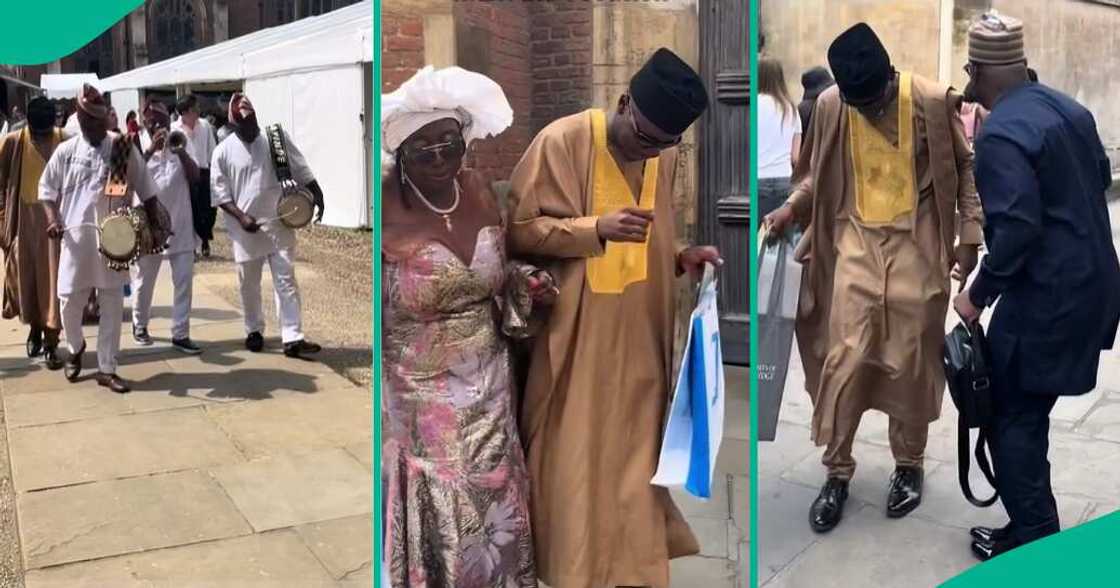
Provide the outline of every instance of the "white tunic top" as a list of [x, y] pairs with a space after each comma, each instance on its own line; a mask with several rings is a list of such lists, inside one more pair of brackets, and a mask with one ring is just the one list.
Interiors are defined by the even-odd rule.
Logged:
[[[155, 183], [159, 199], [171, 218], [173, 235], [163, 256], [168, 256], [180, 253], [193, 252], [201, 243], [194, 230], [190, 187], [186, 172], [178, 156], [165, 146], [163, 150], [154, 153], [147, 163], [147, 167]], [[140, 136], [142, 149], [147, 149], [152, 142], [146, 129]]]
[[[98, 230], [88, 226], [77, 226], [86, 223], [97, 225], [110, 211], [110, 203], [104, 192], [109, 170], [109, 163], [112, 141], [116, 135], [110, 132], [97, 147], [93, 146], [80, 134], [65, 141], [53, 153], [42, 174], [39, 186], [39, 200], [57, 203], [62, 222], [67, 229], [62, 239], [58, 281], [58, 294], [66, 295], [90, 288], [106, 289], [123, 287], [129, 280], [128, 271], [111, 271], [98, 249]], [[141, 201], [156, 196], [156, 186], [139, 151], [132, 148], [128, 165], [128, 180], [130, 188]], [[113, 207], [120, 206], [120, 199], [114, 198]]]
[[171, 124], [171, 129], [182, 131], [187, 137], [187, 151], [199, 168], [204, 170], [209, 168], [213, 152], [217, 145], [215, 133], [208, 121], [200, 117], [196, 123], [193, 131], [184, 125], [181, 118]]
[[[232, 202], [242, 211], [256, 219], [263, 220], [276, 217], [278, 202], [282, 192], [271, 157], [267, 138], [263, 130], [252, 144], [247, 144], [234, 133], [220, 143], [214, 152], [211, 164], [211, 191], [212, 205], [216, 207]], [[232, 242], [235, 262], [242, 263], [270, 255], [279, 250], [295, 246], [295, 232], [277, 220], [265, 223], [256, 234], [247, 233], [233, 216], [226, 214], [226, 226]], [[284, 131], [284, 139], [288, 154], [289, 165], [293, 179], [302, 187], [315, 180], [314, 175], [288, 133]]]

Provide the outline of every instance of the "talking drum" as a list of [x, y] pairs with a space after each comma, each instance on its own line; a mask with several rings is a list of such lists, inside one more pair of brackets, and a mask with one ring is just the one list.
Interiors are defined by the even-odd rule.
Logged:
[[277, 213], [277, 219], [286, 226], [293, 229], [303, 228], [311, 223], [314, 215], [313, 198], [308, 190], [298, 187], [287, 188], [278, 200]]
[[139, 226], [136, 216], [125, 210], [121, 210], [113, 213], [103, 219], [99, 227], [99, 250], [106, 259], [109, 268], [118, 271], [126, 270], [139, 251]]
[[283, 191], [277, 203], [277, 216], [273, 220], [279, 220], [284, 226], [294, 229], [303, 228], [312, 222], [314, 215], [314, 197], [308, 189], [299, 185], [292, 175], [282, 129], [277, 123], [266, 128], [270, 154], [277, 179]]

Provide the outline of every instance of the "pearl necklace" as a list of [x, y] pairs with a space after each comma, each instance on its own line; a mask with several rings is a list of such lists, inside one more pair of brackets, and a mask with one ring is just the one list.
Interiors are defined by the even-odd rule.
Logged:
[[412, 181], [407, 174], [404, 174], [404, 180], [415, 193], [421, 202], [430, 210], [443, 218], [447, 232], [451, 232], [453, 228], [450, 215], [455, 212], [459, 205], [461, 200], [461, 191], [459, 183], [457, 179], [453, 180], [454, 194], [454, 198], [452, 203], [449, 207], [441, 209], [432, 204], [421, 191]]

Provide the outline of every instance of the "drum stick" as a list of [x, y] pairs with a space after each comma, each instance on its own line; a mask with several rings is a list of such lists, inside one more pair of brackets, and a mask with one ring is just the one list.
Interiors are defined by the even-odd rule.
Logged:
[[297, 213], [299, 209], [297, 209], [281, 215], [275, 217], [271, 217], [263, 219], [258, 219], [256, 223], [260, 224], [277, 221]]

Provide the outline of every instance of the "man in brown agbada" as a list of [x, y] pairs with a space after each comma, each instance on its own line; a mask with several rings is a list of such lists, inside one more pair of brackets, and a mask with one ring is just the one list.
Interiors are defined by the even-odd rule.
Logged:
[[939, 417], [945, 383], [941, 355], [952, 276], [964, 282], [975, 267], [982, 236], [982, 211], [973, 180], [972, 156], [959, 114], [961, 96], [951, 88], [893, 68], [887, 52], [871, 28], [861, 23], [836, 38], [827, 55], [838, 85], [820, 95], [794, 180], [794, 191], [785, 205], [765, 219], [770, 231], [782, 231], [795, 220], [808, 229], [797, 253], [805, 264], [797, 321], [798, 343], [813, 404], [812, 440], [827, 447], [822, 458], [828, 477], [808, 516], [814, 531], [829, 531], [839, 523], [855, 466], [851, 449], [862, 414], [872, 408], [889, 414], [889, 440], [896, 467], [889, 482], [886, 513], [893, 518], [905, 516], [920, 504], [928, 424]]
[[54, 106], [46, 97], [37, 97], [28, 104], [28, 124], [18, 131], [12, 132], [0, 138], [0, 248], [5, 253], [2, 316], [6, 319], [18, 318], [30, 328], [27, 344], [27, 356], [33, 358], [42, 354], [48, 369], [57, 370], [63, 366], [57, 354], [61, 325], [57, 285], [60, 250], [58, 242], [47, 237], [47, 212], [38, 201], [39, 180], [46, 163], [63, 138], [61, 129], [54, 126]]
[[532, 524], [539, 577], [552, 588], [602, 588], [616, 586], [668, 587], [669, 558], [698, 553], [698, 543], [665, 489], [650, 485], [659, 457], [663, 418], [669, 400], [674, 324], [674, 281], [684, 270], [696, 277], [706, 262], [721, 263], [714, 247], [679, 247], [675, 241], [672, 196], [681, 134], [707, 109], [707, 94], [696, 72], [668, 50], [658, 50], [635, 76], [611, 115], [594, 109], [557, 120], [542, 130], [512, 174], [510, 239], [513, 254], [533, 259], [553, 273], [560, 290], [545, 333], [535, 342], [523, 401], [520, 427], [530, 474]]

